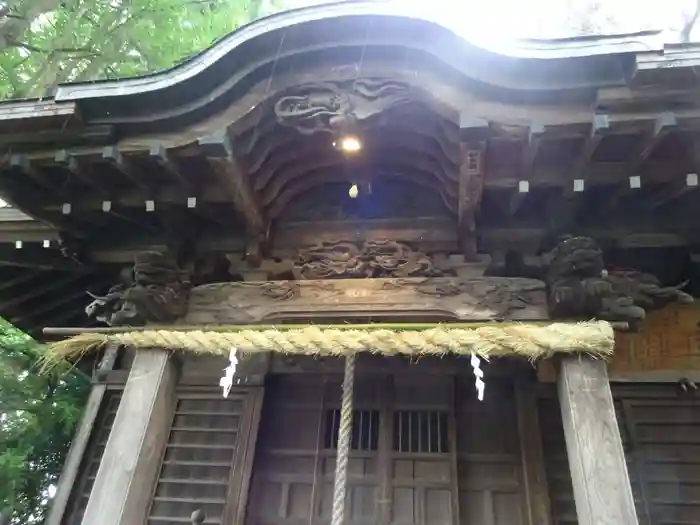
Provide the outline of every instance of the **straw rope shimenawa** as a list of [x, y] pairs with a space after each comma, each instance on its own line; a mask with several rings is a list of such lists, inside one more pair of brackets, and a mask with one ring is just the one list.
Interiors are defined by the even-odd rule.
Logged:
[[49, 366], [62, 360], [79, 358], [108, 344], [120, 344], [134, 348], [159, 348], [190, 353], [227, 356], [232, 346], [244, 354], [275, 352], [294, 355], [332, 355], [343, 356], [363, 352], [389, 355], [428, 356], [452, 353], [466, 355], [474, 353], [485, 358], [500, 356], [517, 355], [534, 360], [558, 354], [586, 353], [596, 357], [607, 357], [612, 355], [614, 347], [614, 332], [611, 324], [603, 321], [539, 324], [517, 323], [483, 323], [470, 327], [453, 328], [448, 324], [416, 329], [394, 325], [390, 329], [383, 325], [365, 325], [357, 329], [348, 326], [339, 328], [310, 325], [302, 328], [286, 329], [283, 325], [278, 328], [252, 329], [248, 327], [227, 331], [216, 330], [148, 329], [114, 333], [85, 333], [50, 345], [45, 356], [45, 365]]

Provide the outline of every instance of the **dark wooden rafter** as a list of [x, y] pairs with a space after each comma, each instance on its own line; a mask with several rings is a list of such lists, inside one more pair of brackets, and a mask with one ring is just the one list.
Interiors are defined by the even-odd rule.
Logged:
[[173, 155], [168, 151], [166, 147], [161, 144], [155, 144], [150, 146], [149, 151], [149, 157], [158, 165], [170, 176], [175, 180], [182, 189], [188, 192], [193, 192], [194, 190], [192, 184], [188, 181]]
[[40, 276], [43, 272], [36, 270], [29, 270], [17, 276], [17, 277], [0, 282], [0, 291], [4, 291], [32, 280]]
[[539, 149], [545, 134], [545, 126], [540, 123], [532, 123], [528, 130], [527, 141], [523, 148], [521, 174], [517, 186], [513, 189], [508, 203], [507, 212], [509, 216], [515, 215], [526, 199], [529, 194], [530, 188], [530, 181]]
[[700, 171], [700, 136], [694, 135], [689, 137], [685, 137], [692, 171], [682, 174], [678, 173], [673, 179], [661, 185], [659, 189], [645, 199], [645, 204], [650, 208], [658, 208], [673, 203], [678, 199], [692, 192], [696, 192], [698, 188], [698, 175]]
[[48, 285], [40, 287], [35, 287], [22, 294], [13, 296], [12, 298], [0, 303], [0, 311], [5, 311], [10, 308], [14, 307], [35, 298], [48, 293], [68, 286], [80, 279], [85, 277], [85, 274], [72, 273], [67, 275], [57, 278]]
[[[10, 322], [15, 325], [21, 325], [26, 324], [33, 320], [36, 321], [60, 308], [62, 309], [67, 305], [74, 303], [80, 304], [77, 300], [83, 297], [84, 301], [81, 304], [84, 308], [90, 299], [86, 291], [87, 286], [80, 285], [74, 290], [59, 294], [53, 299], [44, 301], [40, 306], [34, 307], [29, 311], [18, 316], [11, 318]], [[95, 283], [91, 282], [89, 288], [95, 289], [100, 287], [104, 288], [110, 284], [104, 281]]]
[[[370, 162], [389, 158], [393, 161], [398, 161], [413, 165], [417, 163], [440, 179], [451, 176], [456, 170], [456, 164], [445, 153], [447, 145], [432, 144], [428, 137], [402, 132], [395, 132], [382, 128], [382, 132], [391, 139], [374, 141], [370, 136], [371, 142], [363, 153]], [[313, 142], [302, 142], [286, 141], [285, 144], [279, 144], [273, 153], [261, 164], [259, 169], [251, 173], [252, 184], [257, 192], [275, 184], [280, 174], [286, 175], [287, 170], [301, 168], [308, 162], [338, 163], [343, 160], [339, 153], [332, 148], [330, 140], [326, 149]], [[316, 141], [323, 141], [322, 137]]]
[[268, 222], [252, 188], [246, 172], [244, 171], [235, 155], [233, 145], [226, 129], [222, 129], [215, 133], [199, 139], [199, 143], [208, 159], [217, 178], [238, 211], [244, 216], [249, 234], [257, 238], [267, 239], [268, 233]]
[[90, 169], [77, 157], [71, 154], [66, 150], [58, 150], [54, 156], [54, 162], [59, 166], [66, 170], [77, 180], [93, 189], [99, 194], [106, 198], [109, 198], [109, 192], [97, 182], [94, 176], [90, 173]]
[[683, 196], [691, 192], [696, 192], [698, 189], [698, 172], [684, 174], [684, 176], [678, 177], [664, 185], [650, 197], [644, 202], [651, 208], [658, 208], [669, 204]]
[[144, 176], [134, 164], [129, 159], [124, 156], [117, 146], [108, 146], [102, 149], [102, 159], [113, 167], [117, 171], [123, 175], [142, 191], [146, 196], [150, 197], [154, 189], [149, 182], [149, 178]]
[[385, 171], [380, 169], [370, 174], [357, 174], [350, 176], [341, 168], [335, 171], [329, 170], [318, 170], [308, 173], [303, 177], [299, 177], [296, 182], [292, 184], [273, 199], [269, 207], [268, 214], [270, 218], [274, 219], [281, 215], [286, 207], [294, 198], [319, 185], [331, 182], [339, 182], [358, 183], [381, 179], [393, 179], [413, 182], [431, 192], [438, 192], [447, 210], [457, 212], [457, 195], [448, 194], [443, 187], [433, 182], [422, 172], [400, 170], [392, 171]]
[[645, 138], [639, 151], [632, 160], [629, 166], [629, 176], [637, 175], [640, 168], [649, 158], [661, 142], [670, 133], [678, 128], [678, 120], [675, 114], [671, 112], [664, 112], [655, 119], [653, 126], [653, 130]]
[[[566, 180], [564, 188], [564, 196], [568, 198], [572, 196], [576, 193], [583, 193], [585, 190], [585, 183], [584, 174], [604, 136], [611, 131], [611, 125], [608, 115], [595, 115], [592, 120], [590, 132], [589, 136], [585, 139], [581, 150], [572, 170], [571, 180]], [[583, 181], [583, 187], [579, 181]]]
[[21, 173], [29, 178], [46, 190], [61, 197], [65, 197], [66, 193], [65, 188], [57, 185], [44, 174], [40, 170], [25, 154], [14, 153], [10, 155], [9, 165], [11, 169]]
[[85, 267], [69, 259], [62, 256], [61, 253], [54, 249], [48, 249], [37, 246], [17, 248], [5, 245], [0, 247], [0, 266], [45, 270], [74, 271], [84, 269]]
[[609, 213], [624, 199], [631, 195], [632, 192], [641, 189], [642, 181], [641, 171], [644, 165], [648, 163], [649, 159], [662, 141], [671, 133], [678, 129], [678, 120], [675, 114], [671, 112], [666, 112], [657, 116], [654, 121], [653, 128], [643, 140], [643, 142], [638, 152], [632, 159], [628, 166], [622, 182], [612, 191], [607, 199], [600, 206], [601, 213]]

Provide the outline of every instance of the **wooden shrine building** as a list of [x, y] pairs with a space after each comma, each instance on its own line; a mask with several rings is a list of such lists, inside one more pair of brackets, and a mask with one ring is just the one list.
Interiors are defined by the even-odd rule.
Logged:
[[[659, 32], [519, 43], [495, 50], [398, 3], [353, 1], [290, 11], [246, 25], [170, 70], [138, 78], [60, 85], [48, 99], [0, 102], [0, 196], [10, 205], [0, 210], [0, 315], [37, 338], [104, 337], [105, 344], [79, 362], [94, 373], [94, 385], [54, 498], [48, 525], [600, 525], [700, 525], [700, 392], [699, 310], [692, 302], [700, 291], [700, 79], [700, 46], [665, 45]], [[241, 351], [230, 392], [224, 397], [220, 382], [232, 346]]]

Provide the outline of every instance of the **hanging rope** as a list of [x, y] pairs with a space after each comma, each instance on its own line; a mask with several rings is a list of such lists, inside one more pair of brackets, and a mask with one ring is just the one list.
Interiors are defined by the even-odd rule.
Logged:
[[342, 388], [342, 397], [340, 415], [340, 422], [338, 438], [335, 478], [331, 525], [343, 525], [344, 519], [347, 484], [348, 459], [352, 434], [353, 412], [353, 391], [355, 364], [355, 354], [345, 356], [344, 378]]
[[289, 330], [264, 329], [260, 330], [243, 329], [232, 331], [180, 331], [175, 327], [171, 330], [150, 330], [114, 333], [85, 333], [49, 346], [45, 359], [48, 364], [66, 359], [76, 359], [92, 351], [99, 350], [110, 342], [136, 348], [160, 348], [197, 354], [209, 354], [227, 356], [230, 348], [235, 347], [242, 353], [276, 352], [294, 355], [350, 355], [363, 352], [393, 355], [425, 356], [452, 353], [462, 355], [476, 354], [481, 357], [520, 355], [532, 360], [550, 356], [557, 353], [585, 353], [599, 357], [609, 357], [614, 349], [614, 334], [612, 326], [606, 322], [587, 322], [583, 323], [555, 323], [546, 325], [494, 323], [473, 328], [450, 328], [448, 324], [422, 330], [377, 328], [349, 329], [326, 328], [314, 326]]

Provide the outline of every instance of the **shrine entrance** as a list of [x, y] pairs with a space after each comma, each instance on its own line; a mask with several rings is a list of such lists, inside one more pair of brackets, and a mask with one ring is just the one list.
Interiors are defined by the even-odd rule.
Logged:
[[[354, 386], [354, 405], [345, 502], [345, 522], [353, 525], [388, 524], [447, 525], [460, 523], [499, 525], [526, 524], [526, 492], [524, 487], [518, 422], [513, 383], [505, 378], [488, 380], [488, 394], [482, 403], [477, 399], [469, 359], [448, 359], [455, 367], [451, 374], [434, 373], [428, 360], [409, 365], [403, 372], [357, 377]], [[266, 389], [245, 523], [249, 525], [287, 525], [326, 524], [331, 523], [340, 416], [342, 378], [335, 374], [272, 376]]]

